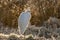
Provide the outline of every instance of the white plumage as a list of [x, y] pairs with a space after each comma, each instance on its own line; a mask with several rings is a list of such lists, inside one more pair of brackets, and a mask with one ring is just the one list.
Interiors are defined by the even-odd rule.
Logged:
[[18, 19], [18, 27], [20, 34], [24, 34], [24, 33], [28, 26], [31, 18], [31, 14], [29, 9], [26, 9], [25, 11], [21, 13]]

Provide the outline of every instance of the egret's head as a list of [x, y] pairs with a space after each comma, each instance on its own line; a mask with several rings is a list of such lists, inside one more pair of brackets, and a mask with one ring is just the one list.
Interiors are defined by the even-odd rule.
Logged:
[[30, 12], [30, 7], [26, 7], [28, 8], [24, 8], [25, 13], [26, 12]]

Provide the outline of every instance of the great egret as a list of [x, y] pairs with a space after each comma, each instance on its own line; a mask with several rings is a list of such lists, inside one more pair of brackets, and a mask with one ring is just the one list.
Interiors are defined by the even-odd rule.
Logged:
[[30, 8], [28, 8], [24, 10], [25, 11], [21, 13], [18, 19], [18, 26], [19, 32], [20, 34], [24, 34], [24, 33], [28, 26], [30, 22], [31, 16]]

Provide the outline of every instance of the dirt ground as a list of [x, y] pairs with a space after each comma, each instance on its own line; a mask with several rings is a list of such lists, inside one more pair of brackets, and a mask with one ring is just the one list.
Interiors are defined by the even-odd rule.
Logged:
[[[37, 27], [34, 25], [29, 25], [29, 26], [23, 35], [20, 35], [18, 29], [19, 28], [14, 28], [4, 27], [2, 23], [0, 23], [0, 40], [60, 40], [60, 20], [56, 18], [52, 17], [51, 16], [48, 20], [43, 23], [41, 27]], [[54, 21], [53, 22], [53, 20], [54, 20]]]

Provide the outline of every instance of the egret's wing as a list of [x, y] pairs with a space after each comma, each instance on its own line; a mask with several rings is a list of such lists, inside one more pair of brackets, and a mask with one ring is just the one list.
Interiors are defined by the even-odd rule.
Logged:
[[20, 30], [21, 34], [23, 34], [28, 26], [31, 16], [30, 12], [25, 12], [21, 13], [21, 15], [19, 17], [18, 22], [18, 26]]

